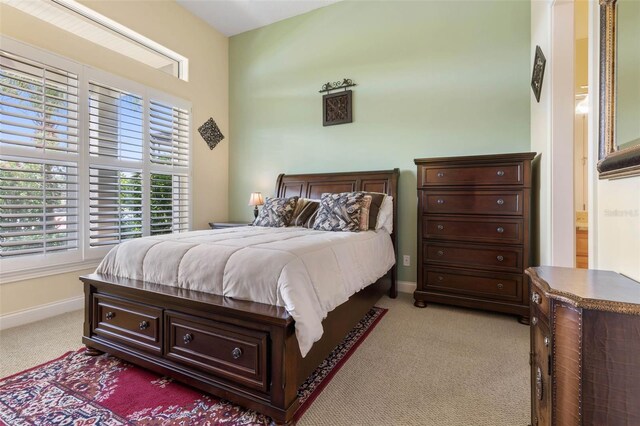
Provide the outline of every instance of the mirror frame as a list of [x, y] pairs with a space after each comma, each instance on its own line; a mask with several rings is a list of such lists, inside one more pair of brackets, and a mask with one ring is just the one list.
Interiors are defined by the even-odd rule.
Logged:
[[599, 132], [599, 160], [597, 166], [600, 179], [614, 179], [640, 175], [640, 145], [620, 150], [616, 140], [616, 68], [617, 51], [617, 11], [616, 6], [617, 0], [600, 0], [600, 67]]

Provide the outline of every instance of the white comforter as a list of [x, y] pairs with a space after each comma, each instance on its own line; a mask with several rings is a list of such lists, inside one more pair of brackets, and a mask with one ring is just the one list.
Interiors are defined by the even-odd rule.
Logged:
[[357, 233], [316, 231], [297, 227], [281, 228], [241, 227], [228, 229], [199, 231], [141, 238], [125, 242], [113, 248], [97, 268], [97, 273], [136, 279], [274, 305], [284, 306], [295, 320], [296, 334], [302, 355], [306, 355], [315, 341], [319, 340], [323, 333], [321, 322], [331, 310], [348, 300], [350, 296], [383, 276], [396, 263], [390, 235], [384, 230]]

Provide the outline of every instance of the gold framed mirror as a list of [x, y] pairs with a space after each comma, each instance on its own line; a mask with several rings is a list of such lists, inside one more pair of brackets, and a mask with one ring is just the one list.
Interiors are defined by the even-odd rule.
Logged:
[[640, 175], [640, 0], [600, 0], [600, 104], [599, 161], [597, 166], [600, 179], [612, 179]]

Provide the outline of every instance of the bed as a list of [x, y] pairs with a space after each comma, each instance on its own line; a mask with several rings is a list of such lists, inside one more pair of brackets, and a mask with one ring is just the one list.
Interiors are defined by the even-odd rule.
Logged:
[[[94, 355], [106, 352], [130, 362], [270, 416], [279, 424], [290, 424], [298, 407], [297, 389], [386, 291], [394, 299], [397, 295], [396, 267], [392, 266], [381, 278], [354, 294], [346, 301], [331, 311], [322, 322], [323, 334], [303, 357], [296, 334], [295, 320], [285, 307], [227, 297], [190, 289], [163, 285], [148, 281], [101, 274], [92, 274], [81, 277], [85, 293], [85, 316], [83, 342], [87, 347], [87, 354]], [[365, 172], [281, 175], [276, 179], [276, 197], [291, 197], [320, 198], [320, 194], [357, 191], [382, 192], [393, 197], [393, 230], [391, 240], [397, 257], [397, 193], [399, 170]]]

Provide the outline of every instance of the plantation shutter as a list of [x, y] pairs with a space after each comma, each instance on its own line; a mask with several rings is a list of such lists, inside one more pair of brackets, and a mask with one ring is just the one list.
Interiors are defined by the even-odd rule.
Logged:
[[2, 158], [0, 164], [0, 254], [2, 258], [31, 254], [45, 254], [57, 251], [78, 249], [78, 171], [75, 165], [60, 162], [12, 159]]
[[125, 171], [114, 169], [91, 167], [90, 172], [90, 191], [89, 195], [90, 205], [90, 226], [89, 239], [91, 247], [119, 244], [123, 240], [143, 236], [142, 171]]
[[175, 232], [181, 232], [188, 231], [189, 224], [188, 193], [188, 177], [185, 175], [178, 175], [151, 173], [151, 235]]
[[89, 142], [90, 156], [94, 157], [113, 158], [118, 160], [143, 161], [143, 102], [140, 96], [93, 82], [89, 82]]
[[150, 137], [150, 157], [151, 163], [183, 167], [188, 167], [189, 155], [189, 116], [188, 112], [182, 109], [166, 105], [152, 100], [150, 103], [150, 115], [149, 119]]
[[75, 74], [22, 58], [0, 50], [0, 147], [10, 146], [35, 148], [47, 152], [67, 152], [76, 153], [78, 149], [78, 78]]

